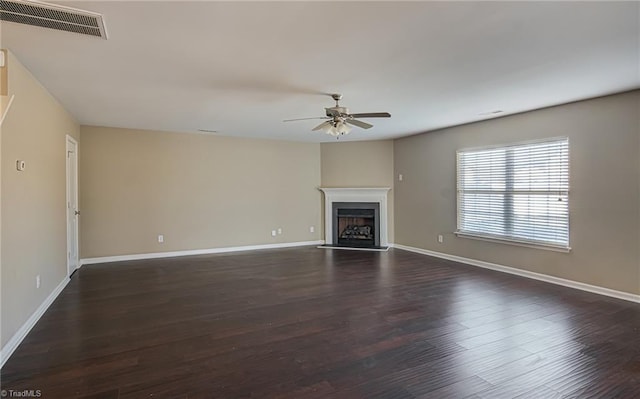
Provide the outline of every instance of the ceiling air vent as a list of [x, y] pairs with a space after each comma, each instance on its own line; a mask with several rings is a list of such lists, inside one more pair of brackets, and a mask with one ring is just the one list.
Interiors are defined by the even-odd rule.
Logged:
[[2, 21], [18, 23], [93, 36], [107, 39], [107, 36], [102, 15], [88, 11], [80, 10], [63, 6], [35, 1], [23, 0], [18, 0], [4, 1], [0, 1], [0, 20]]

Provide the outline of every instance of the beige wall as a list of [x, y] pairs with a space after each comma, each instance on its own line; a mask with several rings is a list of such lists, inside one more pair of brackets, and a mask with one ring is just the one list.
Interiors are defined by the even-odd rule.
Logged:
[[388, 226], [389, 242], [394, 243], [394, 176], [393, 172], [394, 146], [392, 139], [382, 141], [367, 141], [347, 142], [325, 143], [321, 145], [322, 187], [392, 187], [388, 195]]
[[[321, 193], [317, 189], [320, 183], [320, 144], [315, 144], [232, 138], [206, 135], [157, 132], [82, 126], [83, 139], [80, 151], [81, 254], [82, 258], [277, 243], [320, 240]], [[271, 230], [282, 228], [283, 234], [272, 238]], [[163, 233], [165, 242], [161, 244], [156, 239]], [[315, 226], [315, 233], [310, 233], [309, 226]]]
[[[400, 244], [490, 262], [636, 294], [640, 292], [640, 91], [635, 91], [447, 129], [395, 140], [395, 172], [404, 174], [404, 180], [395, 184], [395, 241]], [[456, 149], [514, 142], [555, 136], [568, 136], [570, 141], [570, 243], [572, 250], [569, 254], [454, 237], [453, 232], [456, 227]], [[437, 243], [437, 234], [444, 234], [444, 244]]]
[[[66, 138], [67, 133], [79, 140], [79, 126], [61, 106], [32, 76], [10, 52], [8, 82], [9, 95], [16, 96], [1, 128], [1, 190], [2, 194], [1, 247], [1, 341], [3, 347], [7, 342], [47, 297], [66, 277]], [[26, 160], [26, 169], [22, 172], [16, 171], [15, 160]], [[36, 289], [36, 275], [41, 275], [41, 287]]]
[[[2, 325], [4, 324], [4, 320], [2, 305], [4, 303], [3, 288], [3, 279], [2, 277], [4, 269], [2, 265], [2, 217], [1, 219], [2, 211], [2, 185], [0, 180], [0, 349], [4, 348], [5, 344], [12, 334], [9, 329], [6, 334], [2, 330]], [[8, 97], [4, 95], [0, 95], [0, 119], [3, 120], [5, 109], [5, 102], [8, 102]], [[0, 177], [2, 176], [2, 137], [4, 137], [2, 129], [3, 122], [0, 120]], [[3, 87], [1, 91], [3, 93], [8, 92], [7, 89], [8, 81], [7, 83], [4, 78], [0, 83]], [[5, 68], [8, 68], [8, 55], [5, 49]], [[0, 361], [0, 365], [5, 361], [4, 357]], [[7, 81], [8, 79], [8, 72], [7, 74]]]

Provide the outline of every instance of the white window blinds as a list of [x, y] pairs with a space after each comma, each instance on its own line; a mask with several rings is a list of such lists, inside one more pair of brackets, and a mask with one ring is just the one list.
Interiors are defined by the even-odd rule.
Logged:
[[461, 150], [457, 152], [457, 217], [459, 234], [506, 240], [529, 244], [536, 244], [561, 248], [565, 249], [569, 247], [569, 151], [567, 138], [557, 138], [541, 142], [517, 144], [492, 148]]

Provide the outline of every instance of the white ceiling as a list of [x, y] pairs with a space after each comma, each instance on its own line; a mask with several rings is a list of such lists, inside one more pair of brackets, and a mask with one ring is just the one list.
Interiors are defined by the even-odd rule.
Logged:
[[9, 48], [82, 124], [186, 132], [209, 128], [225, 135], [320, 142], [336, 140], [326, 134], [310, 131], [320, 120], [283, 123], [282, 119], [323, 116], [324, 107], [334, 105], [327, 93], [343, 93], [342, 105], [354, 112], [391, 112], [391, 119], [364, 119], [376, 125], [367, 131], [356, 128], [343, 139], [356, 140], [398, 137], [488, 118], [479, 114], [499, 110], [509, 114], [640, 87], [640, 3], [636, 2], [257, 2], [131, 2], [55, 2], [104, 14], [109, 40], [10, 23], [2, 23], [2, 47]]

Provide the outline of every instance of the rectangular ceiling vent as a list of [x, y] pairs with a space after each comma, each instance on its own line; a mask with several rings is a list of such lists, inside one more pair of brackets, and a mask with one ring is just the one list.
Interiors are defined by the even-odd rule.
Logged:
[[0, 3], [0, 20], [3, 21], [24, 24], [41, 27], [99, 37], [107, 39], [107, 35], [102, 15], [97, 13], [77, 9], [63, 6], [36, 1], [24, 0], [2, 0]]

